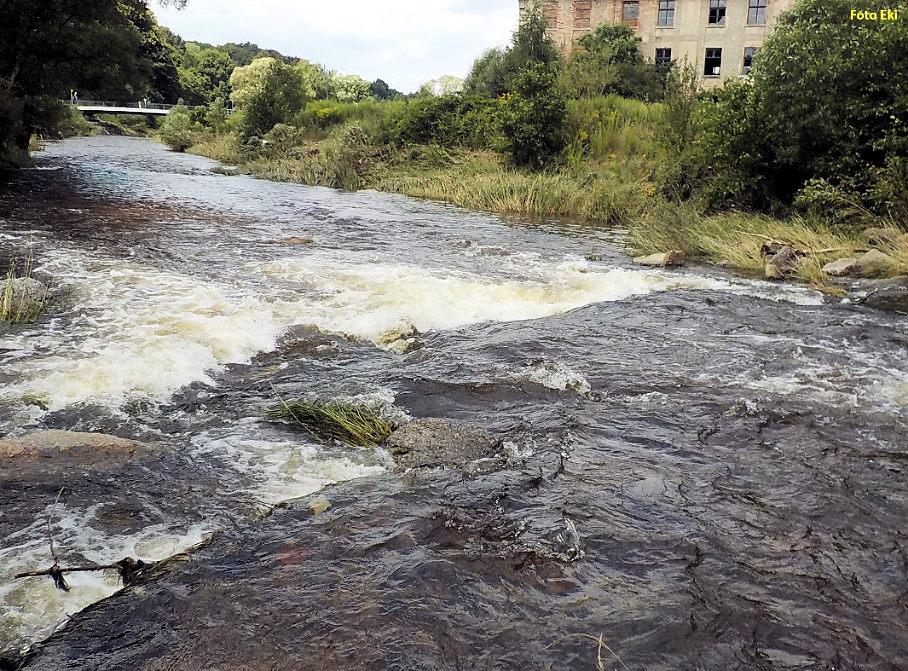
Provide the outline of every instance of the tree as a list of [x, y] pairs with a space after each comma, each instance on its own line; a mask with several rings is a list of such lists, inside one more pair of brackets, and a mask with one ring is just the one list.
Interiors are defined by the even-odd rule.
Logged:
[[419, 92], [422, 95], [428, 95], [441, 96], [450, 95], [462, 92], [464, 87], [464, 80], [451, 75], [446, 75], [430, 80], [421, 85]]
[[370, 86], [370, 94], [375, 98], [379, 100], [389, 100], [403, 96], [401, 92], [391, 88], [383, 79], [376, 79]]
[[469, 94], [497, 97], [503, 94], [507, 91], [504, 67], [505, 59], [505, 52], [497, 47], [488, 50], [475, 60], [467, 77], [464, 84], [464, 91]]
[[333, 73], [330, 78], [330, 81], [334, 97], [341, 102], [358, 102], [370, 96], [370, 83], [358, 75], [344, 75]]
[[143, 33], [129, 20], [128, 13], [148, 11], [142, 0], [41, 0], [3, 0], [0, 4], [0, 138], [0, 163], [7, 162], [15, 155], [20, 159], [25, 156], [32, 132], [63, 114], [62, 106], [56, 101], [67, 97], [71, 88], [78, 89], [84, 98], [93, 95], [109, 97], [135, 97], [146, 89], [150, 67], [142, 53]]
[[270, 57], [255, 59], [250, 65], [236, 68], [231, 75], [230, 82], [233, 91], [231, 96], [239, 115], [237, 123], [244, 138], [264, 135], [278, 123], [286, 123], [304, 107], [308, 99], [306, 83], [297, 68]]
[[198, 126], [192, 122], [189, 109], [181, 104], [173, 108], [167, 116], [159, 131], [160, 139], [173, 150], [179, 152], [183, 152], [194, 144], [198, 130]]
[[[720, 171], [737, 176], [723, 185], [725, 199], [752, 201], [756, 206], [769, 207], [774, 200], [789, 204], [807, 180], [822, 180], [830, 186], [865, 195], [872, 200], [877, 192], [905, 193], [894, 184], [880, 182], [899, 180], [905, 172], [898, 165], [908, 160], [908, 62], [908, 24], [902, 19], [891, 21], [852, 21], [851, 10], [879, 11], [879, 6], [870, 0], [804, 0], [782, 15], [755, 60], [750, 83], [718, 94], [715, 108], [708, 112], [706, 146], [711, 153], [708, 158]], [[899, 15], [908, 13], [904, 0], [898, 5]]]
[[505, 150], [511, 161], [516, 165], [538, 170], [549, 164], [564, 147], [567, 110], [564, 96], [557, 86], [555, 74], [542, 63], [536, 63], [523, 68], [514, 81], [514, 90], [507, 96], [502, 114], [502, 130], [506, 139]]
[[630, 26], [623, 24], [601, 24], [596, 30], [581, 37], [564, 70], [561, 79], [562, 86], [573, 95], [582, 97], [612, 94], [645, 99], [658, 99], [662, 97], [664, 88], [664, 74], [653, 65], [645, 62], [639, 47], [641, 40]]

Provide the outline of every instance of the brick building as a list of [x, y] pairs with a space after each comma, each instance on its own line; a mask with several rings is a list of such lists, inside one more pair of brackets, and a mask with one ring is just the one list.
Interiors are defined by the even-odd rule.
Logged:
[[[749, 70], [753, 56], [763, 43], [779, 13], [790, 6], [794, 0], [541, 0], [540, 6], [548, 22], [550, 35], [561, 49], [568, 53], [576, 40], [602, 23], [626, 23], [633, 26], [642, 41], [641, 47], [646, 57], [656, 63], [687, 58], [697, 69], [705, 87], [714, 86], [724, 78], [746, 74]], [[521, 16], [534, 5], [534, 0], [520, 0]]]

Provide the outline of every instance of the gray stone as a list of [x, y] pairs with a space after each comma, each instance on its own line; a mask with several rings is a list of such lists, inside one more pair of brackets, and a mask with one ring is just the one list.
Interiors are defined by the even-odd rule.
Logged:
[[863, 285], [867, 292], [864, 297], [857, 299], [856, 303], [879, 309], [908, 313], [908, 277], [902, 276], [883, 280], [869, 282]]
[[385, 441], [385, 446], [394, 458], [400, 471], [410, 468], [444, 465], [449, 466], [462, 465], [486, 457], [496, 456], [502, 440], [486, 430], [462, 421], [430, 418], [413, 420], [396, 431]]
[[902, 231], [896, 228], [890, 227], [876, 227], [863, 230], [860, 237], [867, 243], [871, 245], [887, 245], [895, 243], [898, 238], [902, 235]]
[[378, 344], [387, 350], [402, 355], [414, 351], [423, 347], [424, 343], [415, 336], [419, 336], [419, 332], [412, 324], [406, 323], [402, 323], [397, 326], [390, 329], [381, 334], [378, 339]]
[[855, 266], [857, 271], [863, 273], [867, 273], [879, 270], [884, 270], [889, 267], [895, 265], [897, 262], [893, 257], [878, 250], [872, 249], [857, 259]]
[[13, 313], [18, 313], [22, 315], [33, 315], [40, 312], [47, 297], [48, 288], [45, 284], [33, 278], [27, 277], [23, 278], [17, 278], [7, 281], [0, 282], [0, 297], [5, 307], [9, 307]]
[[847, 275], [856, 269], [857, 265], [857, 259], [852, 257], [845, 257], [828, 263], [823, 266], [822, 271], [827, 274], [836, 277], [841, 277]]
[[788, 246], [783, 246], [770, 258], [765, 267], [764, 272], [765, 279], [770, 280], [783, 280], [793, 268], [796, 262], [796, 255], [793, 249]]
[[40, 464], [44, 468], [51, 464], [55, 466], [70, 466], [85, 467], [97, 464], [106, 467], [130, 461], [138, 457], [150, 456], [155, 449], [146, 444], [105, 434], [75, 432], [60, 430], [46, 430], [0, 440], [0, 471], [9, 468], [18, 468], [28, 464]]
[[652, 267], [683, 266], [685, 260], [685, 256], [683, 252], [679, 250], [673, 250], [665, 252], [652, 254], [645, 256], [635, 257], [634, 260], [636, 264]]

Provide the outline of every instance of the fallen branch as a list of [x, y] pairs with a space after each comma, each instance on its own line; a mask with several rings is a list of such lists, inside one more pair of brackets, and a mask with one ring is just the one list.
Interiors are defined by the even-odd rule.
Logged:
[[89, 572], [105, 570], [117, 570], [125, 587], [131, 584], [144, 572], [154, 564], [127, 557], [115, 563], [109, 564], [98, 564], [86, 566], [61, 567], [56, 563], [51, 567], [47, 569], [23, 572], [16, 574], [15, 579], [30, 577], [51, 576], [54, 580], [56, 586], [66, 592], [70, 589], [63, 578], [64, 573]]

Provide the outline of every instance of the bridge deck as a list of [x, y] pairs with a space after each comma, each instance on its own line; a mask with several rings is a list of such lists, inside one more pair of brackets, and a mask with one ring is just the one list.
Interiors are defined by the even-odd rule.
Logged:
[[78, 110], [84, 113], [113, 114], [130, 114], [153, 115], [168, 115], [171, 109], [164, 109], [149, 107], [133, 107], [121, 106], [117, 107], [111, 106], [89, 105], [81, 105], [76, 105]]

